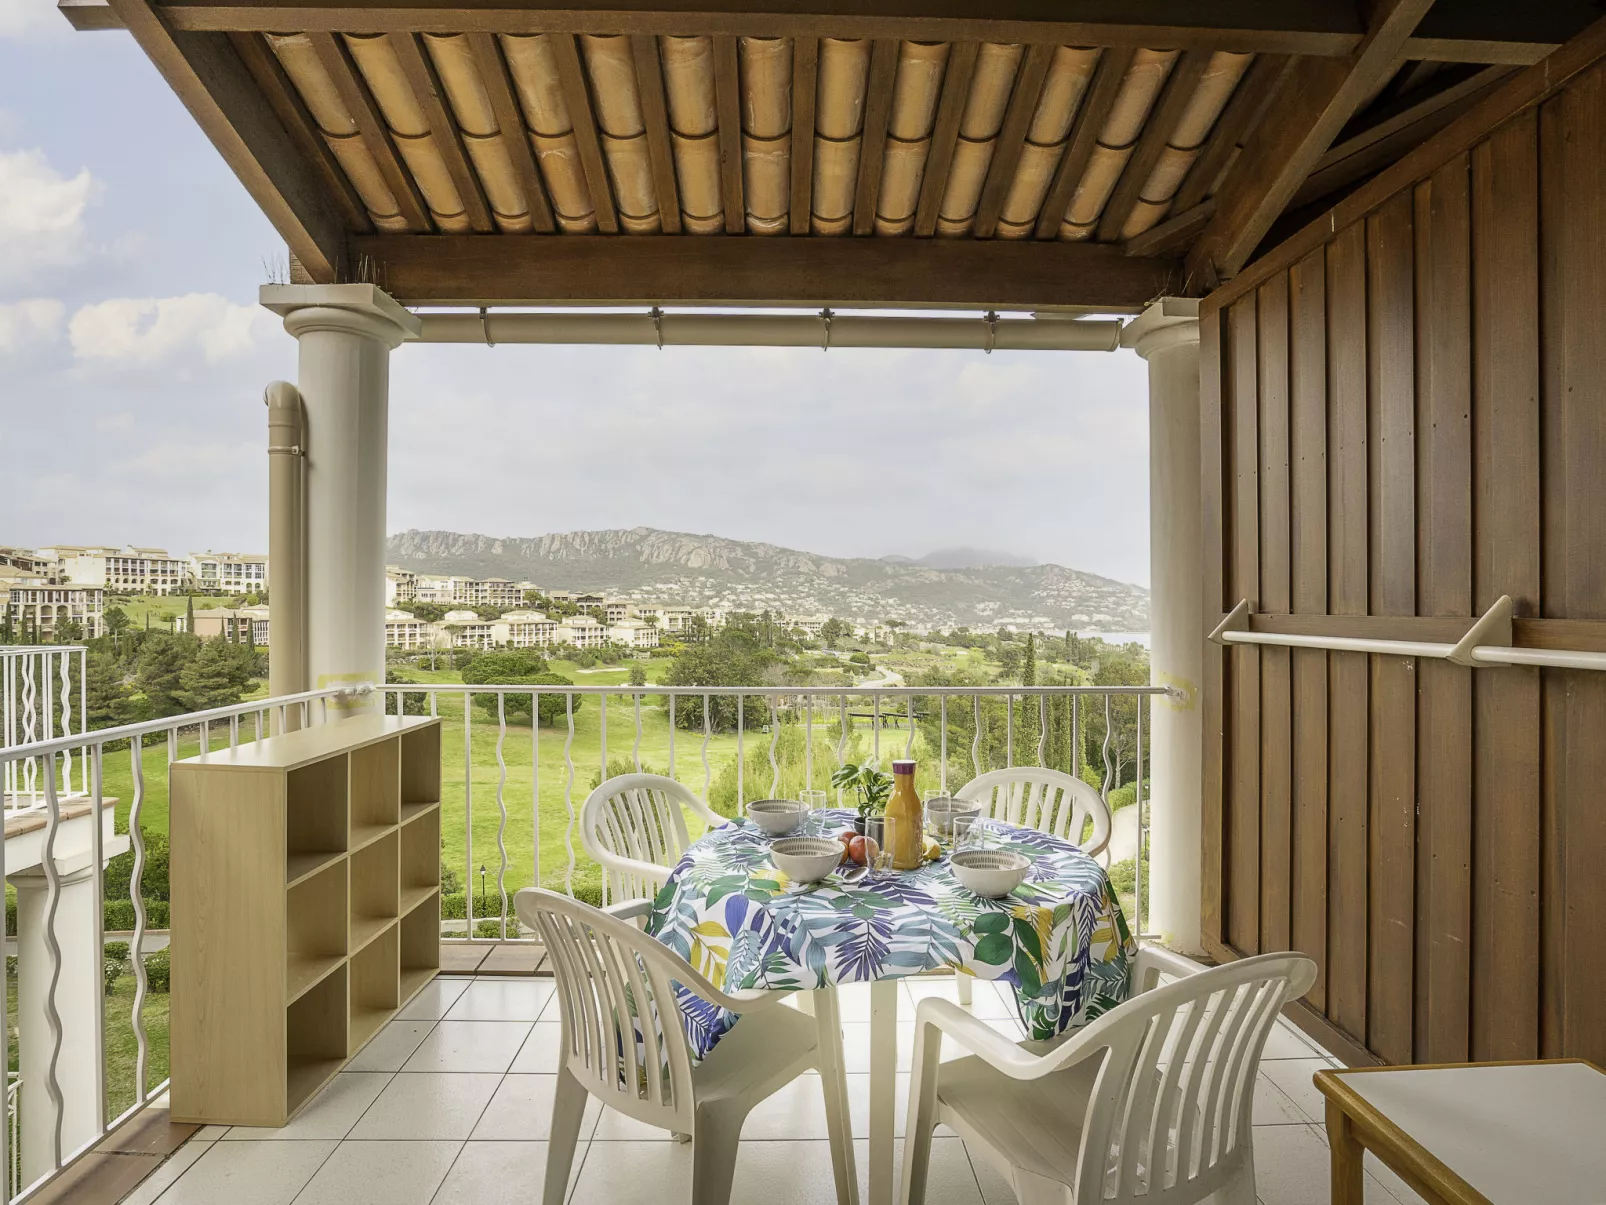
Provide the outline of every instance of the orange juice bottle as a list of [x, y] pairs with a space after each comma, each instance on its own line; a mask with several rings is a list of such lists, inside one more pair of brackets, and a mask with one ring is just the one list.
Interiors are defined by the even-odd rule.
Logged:
[[894, 784], [885, 812], [885, 832], [893, 868], [899, 870], [915, 870], [922, 864], [924, 849], [923, 805], [915, 788], [915, 760], [895, 760], [892, 764]]

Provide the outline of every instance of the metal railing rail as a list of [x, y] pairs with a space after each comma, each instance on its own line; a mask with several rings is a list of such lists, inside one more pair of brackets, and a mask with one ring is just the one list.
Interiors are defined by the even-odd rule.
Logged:
[[[32, 810], [44, 820], [41, 870], [46, 883], [44, 945], [50, 959], [50, 985], [46, 993], [45, 1020], [53, 1039], [44, 1084], [53, 1115], [33, 1122], [50, 1127], [51, 1170], [22, 1186], [22, 1153], [16, 1149], [20, 1133], [20, 1076], [11, 1080], [0, 1120], [0, 1168], [16, 1169], [10, 1186], [14, 1205], [29, 1201], [168, 1086], [147, 1084], [150, 1044], [142, 1013], [150, 989], [143, 954], [147, 918], [142, 892], [147, 850], [140, 822], [145, 793], [143, 758], [147, 736], [165, 735], [168, 764], [177, 759], [182, 735], [194, 731], [203, 751], [241, 743], [241, 718], [253, 718], [252, 740], [286, 728], [293, 713], [301, 726], [328, 721], [330, 701], [368, 694], [374, 689], [366, 684], [249, 701], [225, 707], [87, 732], [80, 731], [0, 748], [0, 765], [10, 771], [31, 769], [42, 803]], [[127, 741], [133, 789], [128, 821], [133, 860], [129, 893], [136, 920], [130, 947], [136, 986], [130, 1021], [136, 1043], [135, 1102], [115, 1118], [106, 1118], [105, 993], [96, 992], [94, 1042], [96, 1132], [68, 1150], [62, 1134], [66, 1102], [57, 1074], [63, 1039], [59, 990], [64, 950], [55, 926], [62, 885], [54, 857], [64, 798], [78, 798], [72, 787], [74, 757], [86, 772], [91, 841], [94, 931], [90, 938], [98, 969], [103, 948], [104, 768], [109, 745]], [[0, 1001], [6, 998], [8, 970], [0, 962]], [[0, 874], [8, 873], [0, 845]]]
[[[716, 775], [708, 753], [714, 733], [711, 700], [733, 699], [737, 807], [746, 799], [748, 702], [768, 707], [770, 794], [778, 790], [782, 774], [777, 752], [783, 714], [800, 722], [804, 735], [803, 782], [811, 787], [815, 779], [814, 719], [823, 702], [828, 722], [839, 724], [836, 761], [842, 761], [850, 731], [861, 731], [847, 701], [869, 699], [871, 753], [880, 758], [885, 721], [893, 719], [906, 726], [901, 752], [906, 756], [914, 749], [918, 700], [937, 700], [939, 791], [948, 790], [948, 715], [950, 699], [970, 697], [974, 731], [969, 750], [972, 774], [982, 773], [983, 699], [1002, 699], [1005, 704], [1004, 766], [1016, 766], [1016, 705], [1035, 698], [1040, 726], [1034, 764], [1046, 764], [1050, 699], [1065, 698], [1071, 701], [1070, 741], [1078, 749], [1090, 707], [1102, 706], [1104, 737], [1098, 753], [1104, 764], [1101, 793], [1106, 799], [1117, 784], [1112, 705], [1115, 700], [1175, 694], [1160, 686], [723, 687], [630, 685], [568, 686], [420, 684], [379, 686], [386, 712], [402, 713], [406, 697], [425, 697], [430, 715], [439, 715], [443, 696], [461, 701], [463, 717], [463, 941], [525, 941], [511, 915], [506, 836], [510, 814], [507, 786], [507, 697], [529, 698], [531, 717], [540, 716], [542, 699], [561, 697], [562, 775], [565, 816], [562, 883], [565, 894], [575, 894], [577, 806], [575, 783], [580, 768], [575, 756], [575, 703], [585, 697], [626, 703], [635, 722], [628, 748], [634, 769], [641, 770], [642, 699], [662, 699], [668, 714], [668, 771], [680, 778], [675, 756], [677, 702], [688, 699], [701, 702], [701, 732], [685, 732], [700, 741], [701, 795], [708, 798]], [[497, 814], [495, 886], [476, 891], [476, 876], [490, 869], [475, 854], [474, 698], [496, 697], [495, 804]], [[1147, 764], [1143, 708], [1138, 706], [1133, 754], [1138, 834], [1134, 928], [1142, 933], [1142, 853], [1147, 833], [1143, 772]], [[532, 723], [530, 818], [533, 886], [554, 886], [541, 881], [541, 756], [538, 724]], [[610, 774], [608, 707], [599, 708], [597, 768], [604, 779]], [[483, 916], [476, 913], [475, 900], [497, 899], [496, 912]], [[495, 935], [478, 937], [480, 922], [494, 922]]]

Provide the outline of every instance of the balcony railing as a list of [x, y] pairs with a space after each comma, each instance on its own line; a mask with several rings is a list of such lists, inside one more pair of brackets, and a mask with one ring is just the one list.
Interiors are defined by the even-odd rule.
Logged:
[[[145, 892], [150, 840], [165, 829], [166, 766], [183, 757], [284, 732], [287, 717], [305, 727], [338, 717], [352, 697], [379, 692], [385, 712], [437, 715], [443, 720], [442, 870], [463, 877], [460, 896], [443, 880], [444, 940], [528, 942], [510, 908], [513, 891], [537, 884], [603, 903], [603, 880], [577, 840], [578, 810], [594, 783], [621, 771], [667, 772], [703, 794], [718, 810], [737, 815], [750, 800], [824, 787], [843, 761], [912, 756], [920, 762], [922, 791], [950, 792], [986, 770], [1018, 765], [1048, 765], [1090, 778], [1105, 796], [1132, 795], [1117, 858], [1132, 857], [1130, 913], [1135, 933], [1143, 931], [1147, 748], [1144, 698], [1166, 692], [1154, 687], [703, 687], [408, 684], [313, 692], [114, 728], [0, 748], [0, 764], [35, 785], [39, 805], [8, 814], [7, 840], [30, 834], [43, 888], [42, 951], [20, 974], [43, 976], [12, 1007], [21, 1088], [8, 1099], [0, 1135], [9, 1201], [26, 1201], [166, 1087], [165, 995], [153, 992], [144, 949], [155, 930]], [[64, 850], [100, 869], [124, 842], [124, 829], [132, 861], [127, 890], [132, 988], [108, 1011], [111, 971], [86, 983], [74, 951], [106, 949], [103, 874], [89, 875], [92, 909], [62, 911]], [[81, 1018], [92, 1012], [93, 1050], [65, 1041], [64, 1015]], [[20, 871], [21, 846], [7, 851], [7, 876]], [[40, 949], [15, 932], [20, 949]]]

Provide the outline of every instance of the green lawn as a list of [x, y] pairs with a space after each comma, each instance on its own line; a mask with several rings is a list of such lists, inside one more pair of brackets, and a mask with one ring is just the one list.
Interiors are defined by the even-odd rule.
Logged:
[[188, 596], [180, 594], [164, 596], [107, 597], [106, 607], [117, 606], [127, 615], [133, 628], [145, 628], [147, 615], [152, 628], [167, 629], [169, 619], [186, 613], [189, 602], [192, 598], [196, 611], [230, 606], [233, 598], [226, 596], [200, 595]]

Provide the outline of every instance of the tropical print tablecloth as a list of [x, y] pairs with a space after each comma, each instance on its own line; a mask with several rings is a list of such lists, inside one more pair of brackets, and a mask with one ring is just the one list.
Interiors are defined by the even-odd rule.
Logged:
[[[1027, 879], [1009, 896], [996, 901], [977, 897], [958, 883], [945, 857], [914, 871], [874, 873], [848, 884], [838, 871], [817, 885], [795, 884], [774, 865], [769, 853], [770, 838], [748, 823], [739, 822], [713, 831], [690, 846], [655, 900], [647, 930], [727, 992], [751, 988], [802, 989], [899, 977], [949, 967], [1013, 986], [1029, 1036], [1047, 1039], [1126, 1000], [1136, 948], [1108, 877], [1098, 863], [1068, 842], [1034, 830], [987, 821], [989, 847], [1018, 850], [1033, 860]], [[697, 1057], [709, 1053], [736, 1018], [683, 991], [681, 1004]], [[850, 826], [851, 811], [823, 811], [826, 833]]]

